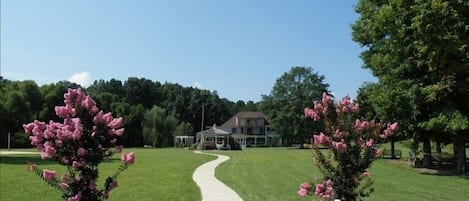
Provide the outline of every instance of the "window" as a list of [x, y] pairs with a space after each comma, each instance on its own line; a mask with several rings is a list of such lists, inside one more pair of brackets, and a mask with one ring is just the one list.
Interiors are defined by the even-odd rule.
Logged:
[[237, 129], [238, 128], [234, 127], [232, 129], [232, 133], [231, 131], [232, 134], [237, 133]]

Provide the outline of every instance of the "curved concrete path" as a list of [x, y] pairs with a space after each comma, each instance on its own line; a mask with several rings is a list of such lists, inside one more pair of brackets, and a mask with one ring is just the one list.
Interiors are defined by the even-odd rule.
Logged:
[[215, 168], [220, 164], [230, 159], [228, 156], [216, 154], [204, 153], [200, 151], [194, 151], [194, 153], [212, 155], [219, 157], [214, 160], [205, 163], [200, 166], [194, 171], [193, 175], [193, 179], [199, 187], [201, 191], [202, 197], [202, 201], [243, 201], [243, 199], [233, 190], [227, 186], [215, 177]]

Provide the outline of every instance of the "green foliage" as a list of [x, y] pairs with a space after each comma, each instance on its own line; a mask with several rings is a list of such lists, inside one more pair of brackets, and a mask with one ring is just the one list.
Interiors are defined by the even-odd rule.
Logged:
[[173, 135], [176, 128], [179, 122], [174, 115], [168, 115], [166, 110], [155, 105], [152, 109], [145, 112], [142, 120], [143, 136], [145, 144], [150, 144], [154, 147], [164, 147], [173, 146]]
[[274, 85], [270, 95], [263, 95], [263, 99], [261, 107], [264, 112], [271, 118], [274, 129], [281, 134], [286, 144], [297, 143], [303, 144], [306, 139], [310, 139], [311, 135], [317, 130], [310, 121], [309, 121], [302, 115], [305, 107], [311, 105], [313, 99], [320, 99], [323, 92], [327, 92], [328, 84], [324, 84], [324, 76], [314, 72], [312, 68], [304, 67], [294, 67], [290, 69], [290, 71], [285, 73], [278, 79]]
[[193, 131], [192, 125], [188, 123], [184, 122], [182, 122], [175, 128], [174, 133], [174, 135], [180, 136], [184, 135], [188, 135], [192, 133]]
[[[205, 115], [204, 122], [210, 125], [214, 123], [220, 125], [239, 111], [257, 110], [257, 104], [251, 101], [246, 102], [242, 101], [235, 102], [219, 97], [216, 91], [202, 90], [171, 83], [161, 83], [147, 79], [130, 77], [124, 82], [114, 79], [108, 81], [102, 80], [95, 81], [91, 86], [84, 90], [92, 96], [103, 111], [113, 113], [123, 117], [126, 134], [121, 140], [125, 146], [143, 146], [142, 121], [144, 112], [155, 105], [164, 109], [178, 120], [186, 123], [184, 133], [192, 136], [200, 127], [200, 123], [202, 119], [201, 108], [205, 105]], [[0, 147], [6, 147], [8, 131], [13, 135], [21, 132], [23, 123], [32, 121], [34, 119], [60, 121], [55, 114], [55, 106], [63, 104], [63, 96], [68, 87], [75, 88], [81, 87], [79, 85], [65, 81], [44, 85], [39, 87], [32, 81], [12, 81], [0, 78]], [[19, 142], [12, 144], [13, 148], [29, 142]], [[193, 128], [191, 131], [188, 124]]]
[[[430, 149], [430, 137], [438, 139], [438, 135], [450, 133], [457, 138], [468, 135], [468, 129], [461, 133], [462, 124], [467, 124], [460, 120], [469, 117], [469, 95], [469, 37], [469, 2], [461, 0], [440, 0], [436, 1], [418, 0], [414, 1], [400, 0], [360, 0], [355, 8], [360, 17], [352, 26], [353, 32], [353, 39], [365, 48], [361, 55], [364, 62], [364, 67], [371, 70], [379, 79], [380, 85], [384, 87], [384, 92], [378, 94], [390, 98], [390, 103], [398, 103], [399, 107], [391, 107], [395, 109], [403, 107], [403, 111], [395, 111], [395, 115], [391, 115], [392, 110], [384, 109], [386, 116], [396, 116], [398, 121], [412, 126], [416, 134], [416, 139], [422, 140], [427, 153]], [[425, 164], [429, 164], [431, 159], [429, 154], [425, 159]], [[399, 100], [408, 100], [409, 102], [399, 104]], [[462, 116], [453, 115], [458, 113]]]

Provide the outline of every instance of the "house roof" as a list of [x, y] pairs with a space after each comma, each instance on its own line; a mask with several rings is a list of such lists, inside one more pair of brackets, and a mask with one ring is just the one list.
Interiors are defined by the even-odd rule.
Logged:
[[199, 134], [230, 134], [230, 133], [222, 129], [216, 127], [216, 125], [213, 125], [212, 127], [206, 130], [204, 130], [200, 132], [196, 133]]
[[233, 116], [227, 121], [220, 126], [223, 127], [236, 127], [236, 117], [240, 119], [253, 118], [261, 118], [266, 120], [266, 124], [267, 124], [271, 123], [268, 120], [268, 119], [264, 113], [260, 112], [255, 112], [250, 111], [246, 112], [239, 112]]

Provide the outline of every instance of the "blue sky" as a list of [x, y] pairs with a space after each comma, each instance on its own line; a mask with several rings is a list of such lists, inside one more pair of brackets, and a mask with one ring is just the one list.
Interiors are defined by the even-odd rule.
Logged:
[[1, 5], [1, 75], [7, 79], [16, 80], [33, 79], [40, 85], [65, 80], [69, 80], [88, 85], [98, 79], [108, 80], [114, 78], [124, 81], [129, 77], [143, 77], [156, 81], [178, 83], [184, 86], [195, 86], [212, 91], [216, 90], [220, 96], [231, 100], [260, 101], [263, 94], [269, 94], [277, 78], [294, 66], [304, 66], [311, 67], [325, 77], [331, 91], [339, 97], [349, 94], [354, 97], [358, 88], [363, 82], [376, 80], [369, 70], [361, 68], [362, 62], [359, 58], [360, 46], [352, 40], [350, 25], [358, 18], [353, 8], [357, 1], [332, 0], [328, 1], [312, 0], [273, 1], [269, 0], [169, 0], [165, 1], [155, 0], [101, 0], [97, 1], [87, 0], [73, 1], [51, 0], [2, 0]]

